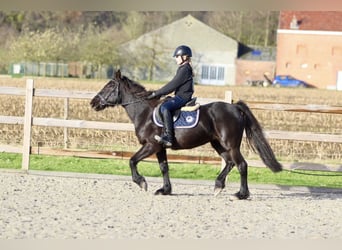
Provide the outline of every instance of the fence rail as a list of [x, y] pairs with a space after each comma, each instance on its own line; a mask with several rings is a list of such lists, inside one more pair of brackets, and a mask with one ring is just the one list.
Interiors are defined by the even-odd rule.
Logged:
[[[134, 126], [130, 123], [120, 123], [80, 120], [68, 120], [66, 114], [64, 118], [50, 118], [32, 117], [32, 109], [33, 97], [44, 97], [63, 98], [67, 100], [71, 98], [76, 99], [92, 99], [96, 93], [94, 92], [67, 90], [39, 89], [34, 89], [34, 83], [32, 79], [28, 79], [26, 83], [26, 88], [4, 87], [0, 87], [0, 95], [9, 95], [26, 96], [25, 103], [25, 113], [24, 117], [12, 116], [4, 116], [0, 115], [0, 123], [9, 124], [24, 124], [24, 132], [23, 147], [21, 148], [5, 145], [0, 145], [0, 152], [14, 152], [23, 154], [22, 169], [29, 170], [29, 156], [31, 152], [31, 130], [32, 126], [47, 126], [69, 128], [97, 129], [106, 130], [129, 131], [134, 131]], [[304, 141], [331, 142], [338, 143], [342, 143], [342, 135], [336, 134], [327, 134], [307, 132], [297, 132], [270, 130], [266, 130], [265, 134], [268, 139], [297, 140]], [[247, 103], [253, 109], [307, 112], [342, 114], [342, 107], [322, 105], [298, 105], [286, 104], [264, 103]], [[225, 100], [219, 99], [198, 98], [198, 102], [202, 104], [215, 101], [222, 101], [231, 102], [231, 91], [226, 92]], [[68, 106], [68, 101], [66, 101], [66, 109]]]
[[281, 104], [269, 103], [253, 102], [249, 102], [249, 107], [253, 109], [266, 110], [286, 111], [299, 112], [308, 112], [323, 113], [338, 114], [342, 114], [342, 107], [336, 106], [325, 105], [309, 104], [305, 105], [289, 104]]

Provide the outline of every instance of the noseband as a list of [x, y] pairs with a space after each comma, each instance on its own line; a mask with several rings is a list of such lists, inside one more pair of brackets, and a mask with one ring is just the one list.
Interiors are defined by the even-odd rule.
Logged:
[[100, 99], [100, 104], [103, 106], [107, 105], [108, 104], [109, 104], [105, 98], [100, 94], [98, 94], [98, 96]]

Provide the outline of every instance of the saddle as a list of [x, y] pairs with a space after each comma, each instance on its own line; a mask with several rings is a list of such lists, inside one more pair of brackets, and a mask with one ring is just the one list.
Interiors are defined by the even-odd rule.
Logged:
[[[197, 99], [198, 98], [194, 97], [181, 108], [176, 110], [172, 113], [173, 117], [174, 127], [183, 128], [189, 128], [193, 127], [197, 124], [199, 116], [199, 112], [200, 104], [196, 103]], [[161, 127], [163, 127], [163, 122], [161, 113], [160, 108], [163, 102], [162, 101], [154, 110], [153, 115], [153, 119], [156, 124]]]

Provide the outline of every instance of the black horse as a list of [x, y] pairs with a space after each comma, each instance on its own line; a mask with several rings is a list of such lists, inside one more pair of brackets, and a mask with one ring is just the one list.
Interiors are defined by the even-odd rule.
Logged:
[[[247, 164], [240, 151], [240, 147], [243, 135], [243, 131], [245, 130], [247, 140], [250, 146], [259, 154], [265, 165], [269, 167], [273, 172], [278, 172], [282, 170], [281, 164], [277, 161], [271, 148], [263, 133], [261, 126], [246, 104], [242, 100], [234, 104], [230, 104], [223, 102], [214, 102], [200, 106], [200, 115], [198, 124], [193, 128], [175, 128], [175, 138], [172, 149], [176, 150], [181, 149], [190, 149], [204, 144], [209, 143], [224, 160], [226, 164], [217, 177], [215, 183], [215, 187], [214, 192], [216, 196], [225, 186], [226, 177], [235, 164], [239, 170], [241, 181], [240, 190], [235, 195], [240, 199], [246, 199], [250, 196], [247, 181]], [[146, 157], [156, 154], [163, 177], [163, 186], [154, 193], [157, 194], [169, 195], [172, 191], [169, 175], [169, 170], [166, 149], [155, 140], [154, 136], [161, 133], [162, 128], [157, 126], [152, 119], [153, 110], [162, 100], [146, 100], [145, 97], [149, 95], [152, 91], [147, 91], [143, 86], [121, 75], [120, 71], [117, 71], [114, 78], [108, 82], [98, 94], [91, 100], [90, 104], [97, 112], [111, 106], [121, 105], [126, 111], [128, 115], [135, 127], [135, 133], [142, 147], [129, 160], [133, 181], [138, 184], [141, 188], [147, 190], [147, 184], [145, 178], [138, 173], [137, 164]]]

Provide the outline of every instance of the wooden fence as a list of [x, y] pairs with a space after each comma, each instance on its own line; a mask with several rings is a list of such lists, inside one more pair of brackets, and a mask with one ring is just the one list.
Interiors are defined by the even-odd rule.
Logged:
[[[22, 170], [29, 170], [29, 159], [31, 152], [31, 132], [32, 126], [41, 126], [64, 127], [66, 136], [66, 128], [100, 129], [105, 130], [130, 131], [134, 131], [134, 124], [126, 123], [120, 123], [80, 120], [68, 120], [67, 117], [69, 98], [82, 99], [89, 99], [94, 98], [95, 92], [61, 90], [41, 89], [34, 89], [34, 82], [31, 78], [26, 81], [26, 88], [4, 87], [0, 87], [0, 95], [13, 95], [26, 96], [25, 103], [25, 112], [24, 117], [10, 116], [4, 116], [0, 115], [0, 123], [9, 124], [24, 124], [24, 135], [22, 148], [15, 147], [7, 145], [0, 145], [0, 152], [7, 152], [22, 153]], [[42, 97], [65, 98], [65, 115], [63, 119], [51, 118], [32, 117], [33, 96]], [[298, 140], [303, 141], [329, 142], [342, 143], [342, 135], [335, 135], [305, 132], [295, 132], [271, 130], [266, 130], [265, 134], [267, 138], [272, 139]], [[263, 103], [248, 103], [249, 107], [253, 109], [274, 110], [281, 110], [294, 111], [327, 113], [342, 114], [342, 107], [334, 107], [323, 105], [297, 105], [285, 104]], [[223, 101], [218, 99], [198, 98], [198, 102], [202, 104], [214, 101]], [[232, 93], [228, 90], [225, 94], [225, 102], [231, 102]]]

